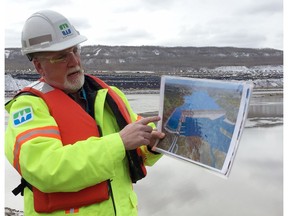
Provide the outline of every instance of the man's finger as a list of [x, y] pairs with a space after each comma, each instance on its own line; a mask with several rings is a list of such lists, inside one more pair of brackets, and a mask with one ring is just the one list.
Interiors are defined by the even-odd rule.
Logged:
[[165, 133], [158, 131], [153, 130], [151, 134], [152, 138], [159, 139], [163, 139], [165, 137]]
[[159, 121], [161, 118], [158, 116], [151, 116], [153, 117], [149, 117], [143, 118], [138, 121], [136, 122], [140, 124], [147, 125], [149, 123]]

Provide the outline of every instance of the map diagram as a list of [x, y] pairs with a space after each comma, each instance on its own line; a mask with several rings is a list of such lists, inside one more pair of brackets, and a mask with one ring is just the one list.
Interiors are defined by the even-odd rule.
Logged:
[[230, 170], [238, 145], [247, 115], [249, 102], [253, 86], [249, 83], [237, 82], [186, 78], [163, 76], [161, 80], [160, 107], [160, 115], [162, 120], [158, 124], [158, 129], [166, 134], [165, 138], [156, 145], [155, 150], [192, 162], [227, 176]]

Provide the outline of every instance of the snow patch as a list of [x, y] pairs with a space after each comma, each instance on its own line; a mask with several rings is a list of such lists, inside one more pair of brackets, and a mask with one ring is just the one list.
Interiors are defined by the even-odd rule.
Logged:
[[18, 91], [31, 83], [31, 81], [25, 80], [14, 79], [11, 75], [5, 75], [5, 91]]

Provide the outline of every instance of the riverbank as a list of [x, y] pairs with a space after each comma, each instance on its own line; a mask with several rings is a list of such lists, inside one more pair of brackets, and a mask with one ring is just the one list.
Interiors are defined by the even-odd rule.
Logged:
[[[253, 91], [253, 96], [260, 95], [271, 95], [269, 96], [278, 95], [283, 95], [283, 88], [254, 88]], [[126, 94], [160, 94], [160, 89], [141, 88], [133, 88], [123, 89], [119, 88]], [[14, 90], [12, 91], [5, 91], [5, 97], [12, 97], [18, 92]]]

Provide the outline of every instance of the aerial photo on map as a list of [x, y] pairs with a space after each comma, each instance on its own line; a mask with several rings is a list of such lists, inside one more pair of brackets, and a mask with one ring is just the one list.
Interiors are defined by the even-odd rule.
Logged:
[[235, 154], [246, 116], [248, 104], [252, 89], [252, 85], [249, 83], [226, 81], [184, 78], [164, 76], [161, 81], [161, 95], [160, 116], [163, 118], [157, 127], [166, 134], [165, 138], [157, 144], [156, 149], [169, 154], [189, 161], [213, 170], [219, 170], [220, 173], [226, 174]]

